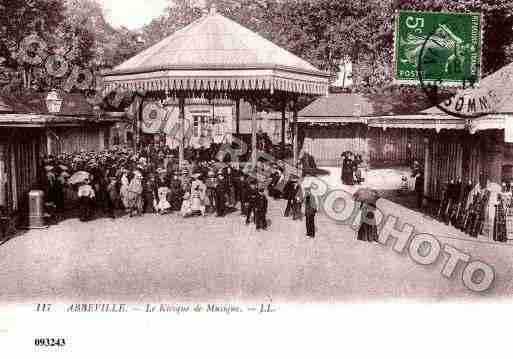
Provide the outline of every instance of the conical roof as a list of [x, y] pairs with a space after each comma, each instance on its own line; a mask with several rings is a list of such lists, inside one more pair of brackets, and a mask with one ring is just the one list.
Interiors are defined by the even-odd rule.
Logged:
[[479, 87], [458, 90], [451, 99], [444, 102], [440, 101], [439, 107], [435, 105], [421, 112], [428, 114], [443, 114], [448, 113], [452, 115], [473, 116], [479, 116], [487, 114], [513, 113], [513, 63], [511, 63], [482, 79], [479, 83]]
[[260, 90], [265, 89], [317, 94], [323, 94], [327, 88], [329, 75], [319, 70], [306, 61], [217, 12], [211, 10], [211, 12], [121, 64], [106, 74], [104, 78], [107, 83], [150, 89], [163, 90], [167, 89], [174, 90], [180, 89], [193, 90], [209, 89], [214, 90]]

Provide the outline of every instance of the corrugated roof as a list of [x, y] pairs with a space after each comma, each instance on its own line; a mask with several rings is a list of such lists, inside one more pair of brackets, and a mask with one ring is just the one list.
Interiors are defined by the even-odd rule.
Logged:
[[304, 60], [228, 18], [218, 13], [211, 13], [197, 20], [116, 67], [112, 72], [117, 73], [126, 73], [141, 72], [192, 67], [197, 68], [205, 67], [242, 68], [250, 69], [263, 66], [282, 67], [308, 73], [319, 73], [320, 71]]
[[298, 116], [303, 117], [345, 117], [357, 115], [359, 110], [359, 115], [364, 116], [371, 114], [374, 112], [373, 106], [369, 99], [360, 94], [350, 93], [343, 93], [341, 94], [330, 94], [327, 96], [322, 97], [316, 100], [298, 113]]

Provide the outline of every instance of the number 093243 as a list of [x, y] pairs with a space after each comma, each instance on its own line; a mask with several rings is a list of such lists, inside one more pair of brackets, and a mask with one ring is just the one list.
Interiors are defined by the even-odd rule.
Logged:
[[35, 346], [48, 347], [54, 347], [58, 346], [61, 347], [66, 345], [66, 342], [64, 338], [36, 338], [34, 341]]

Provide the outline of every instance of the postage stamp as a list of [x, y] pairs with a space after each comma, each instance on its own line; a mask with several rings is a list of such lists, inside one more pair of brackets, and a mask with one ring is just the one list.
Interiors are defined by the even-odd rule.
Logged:
[[481, 70], [482, 26], [481, 15], [477, 13], [432, 12], [399, 10], [396, 14], [394, 40], [394, 79], [397, 84], [408, 84], [413, 85], [431, 83], [435, 83], [439, 86], [477, 86], [480, 79]]

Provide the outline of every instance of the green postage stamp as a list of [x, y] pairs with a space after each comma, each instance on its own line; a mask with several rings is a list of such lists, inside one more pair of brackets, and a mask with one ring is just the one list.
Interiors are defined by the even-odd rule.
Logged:
[[396, 13], [394, 40], [394, 79], [396, 84], [421, 84], [434, 83], [438, 86], [475, 86], [479, 83], [481, 72], [482, 27], [481, 14], [477, 13], [462, 13], [411, 11], [401, 10]]

